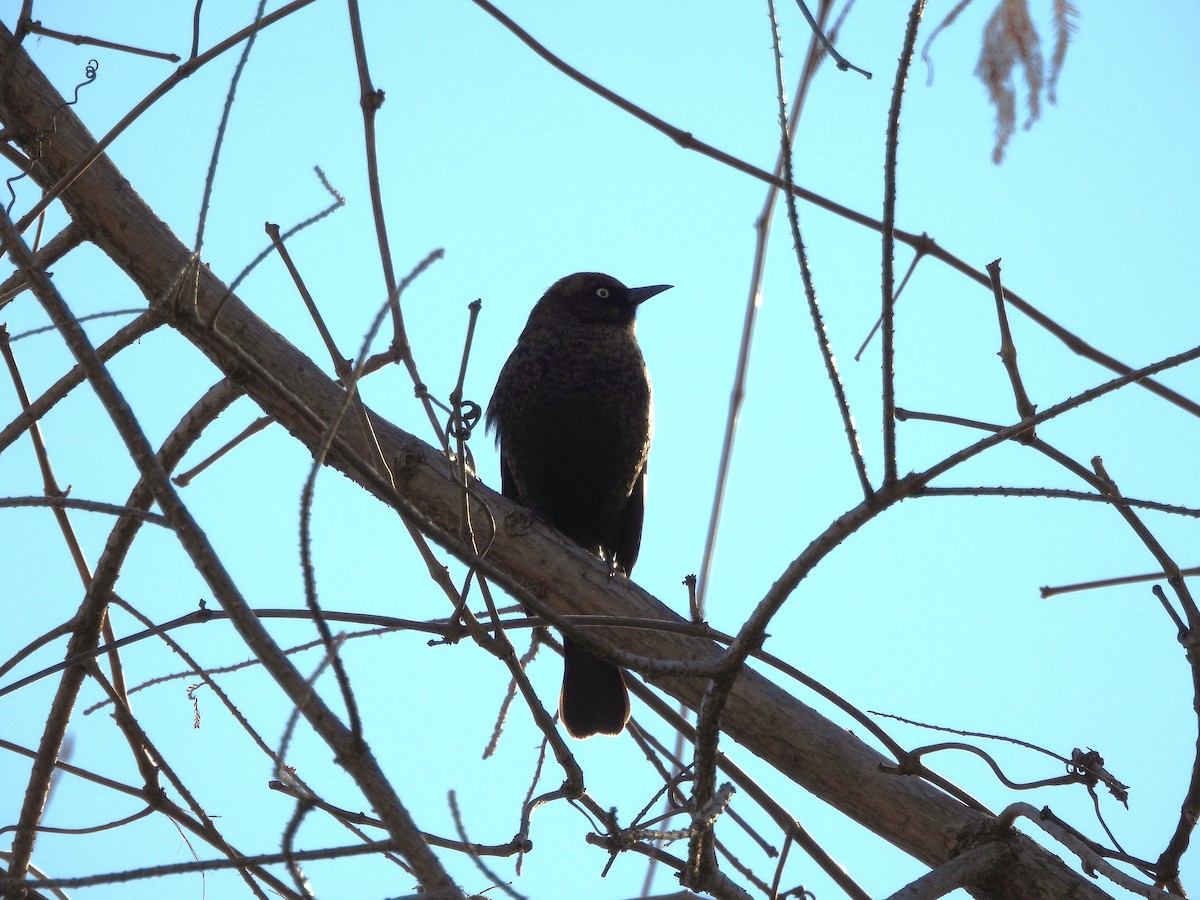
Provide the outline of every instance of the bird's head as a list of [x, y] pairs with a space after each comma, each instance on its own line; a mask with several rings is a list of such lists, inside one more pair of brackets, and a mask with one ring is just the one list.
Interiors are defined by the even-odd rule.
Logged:
[[629, 288], [611, 276], [599, 273], [575, 273], [559, 280], [548, 289], [535, 308], [535, 314], [540, 313], [550, 316], [568, 315], [582, 322], [628, 325], [633, 323], [638, 305], [651, 297], [668, 289], [672, 285], [659, 285]]

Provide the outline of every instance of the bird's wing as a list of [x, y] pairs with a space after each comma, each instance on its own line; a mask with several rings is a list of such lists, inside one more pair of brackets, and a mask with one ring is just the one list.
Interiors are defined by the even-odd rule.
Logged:
[[502, 495], [517, 502], [522, 502], [519, 490], [512, 474], [505, 455], [501, 448], [500, 457], [501, 489]]
[[645, 501], [647, 464], [643, 463], [623, 513], [615, 548], [616, 561], [628, 576], [631, 572], [639, 554], [642, 535]]

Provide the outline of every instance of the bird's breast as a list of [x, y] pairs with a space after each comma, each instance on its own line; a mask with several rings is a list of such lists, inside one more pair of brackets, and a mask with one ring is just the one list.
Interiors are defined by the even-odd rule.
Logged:
[[607, 540], [602, 534], [591, 540], [593, 528], [606, 533], [621, 515], [645, 465], [651, 431], [651, 389], [644, 361], [631, 331], [611, 328], [559, 329], [552, 333], [525, 332], [501, 373], [491, 407], [505, 462], [520, 491], [520, 499], [586, 546]]

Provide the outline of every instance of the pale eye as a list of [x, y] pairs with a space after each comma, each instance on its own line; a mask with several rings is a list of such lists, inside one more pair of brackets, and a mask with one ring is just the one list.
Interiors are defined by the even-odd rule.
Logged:
[[603, 287], [596, 290], [596, 296], [601, 299], [607, 299], [609, 296], [609, 290]]

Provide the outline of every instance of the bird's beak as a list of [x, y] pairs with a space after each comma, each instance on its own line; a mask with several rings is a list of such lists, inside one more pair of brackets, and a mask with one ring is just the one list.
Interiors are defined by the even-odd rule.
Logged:
[[632, 305], [638, 305], [650, 298], [673, 287], [672, 285], [655, 285], [653, 286], [637, 287], [628, 289], [627, 295]]

